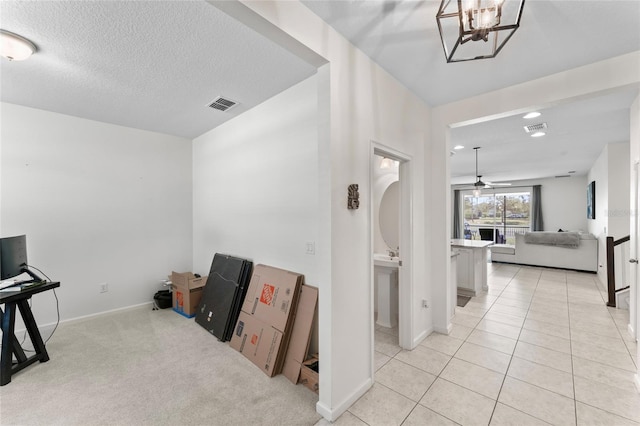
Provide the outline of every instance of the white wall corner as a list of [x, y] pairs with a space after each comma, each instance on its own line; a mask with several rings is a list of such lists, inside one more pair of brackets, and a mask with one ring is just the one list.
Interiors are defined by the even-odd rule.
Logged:
[[441, 327], [437, 326], [432, 329], [430, 333], [427, 334], [427, 336], [433, 332], [436, 332], [441, 334], [448, 335], [450, 334], [453, 328], [453, 324], [450, 322], [448, 322], [445, 327]]
[[432, 333], [433, 333], [434, 329], [433, 327], [429, 327], [429, 328], [420, 333], [416, 336], [415, 337], [412, 342], [411, 350], [415, 349], [422, 341]]
[[352, 405], [372, 387], [374, 382], [373, 378], [369, 378], [364, 382], [357, 389], [342, 402], [336, 405], [333, 409], [325, 405], [322, 401], [318, 401], [316, 405], [316, 411], [326, 419], [331, 422], [335, 421]]

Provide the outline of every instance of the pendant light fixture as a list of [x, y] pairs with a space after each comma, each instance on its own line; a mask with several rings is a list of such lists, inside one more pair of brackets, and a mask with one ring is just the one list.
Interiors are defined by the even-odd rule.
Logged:
[[37, 49], [35, 45], [30, 41], [23, 37], [5, 30], [0, 29], [0, 53], [2, 57], [4, 57], [10, 61], [21, 61], [30, 57]]
[[475, 152], [476, 166], [476, 182], [474, 183], [474, 187], [473, 194], [475, 198], [480, 197], [481, 193], [481, 189], [485, 187], [487, 185], [481, 179], [482, 176], [478, 174], [478, 150], [482, 147], [474, 147]]
[[436, 18], [447, 62], [459, 62], [480, 59], [492, 58], [497, 55], [519, 27], [525, 0], [442, 0]]

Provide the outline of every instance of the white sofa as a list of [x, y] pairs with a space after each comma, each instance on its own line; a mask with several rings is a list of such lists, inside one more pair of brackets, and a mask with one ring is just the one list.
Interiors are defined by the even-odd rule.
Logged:
[[499, 262], [568, 269], [593, 272], [597, 272], [598, 253], [598, 241], [592, 234], [580, 233], [578, 247], [543, 244], [533, 244], [525, 242], [525, 234], [516, 234], [515, 245], [497, 244], [491, 246], [491, 262]]

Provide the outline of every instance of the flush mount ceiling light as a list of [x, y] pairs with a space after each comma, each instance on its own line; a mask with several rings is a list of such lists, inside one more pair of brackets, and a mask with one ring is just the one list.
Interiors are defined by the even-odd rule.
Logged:
[[480, 59], [492, 58], [497, 55], [519, 27], [525, 0], [442, 0], [436, 18], [447, 62], [459, 62]]
[[20, 61], [28, 58], [37, 50], [35, 45], [30, 41], [23, 37], [5, 30], [0, 30], [0, 40], [1, 38], [0, 53], [2, 57], [4, 57], [10, 61]]

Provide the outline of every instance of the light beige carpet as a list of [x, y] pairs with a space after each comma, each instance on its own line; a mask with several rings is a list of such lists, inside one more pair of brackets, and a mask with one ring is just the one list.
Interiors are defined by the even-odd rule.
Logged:
[[11, 383], [0, 388], [0, 425], [160, 425], [164, 424], [205, 425], [313, 425], [321, 418], [315, 411], [317, 395], [301, 385], [294, 385], [281, 375], [270, 379], [240, 354], [208, 333], [191, 319], [184, 318], [171, 310], [152, 311], [150, 306], [127, 310], [60, 325], [47, 345], [50, 361], [46, 363], [37, 363], [14, 375]]

